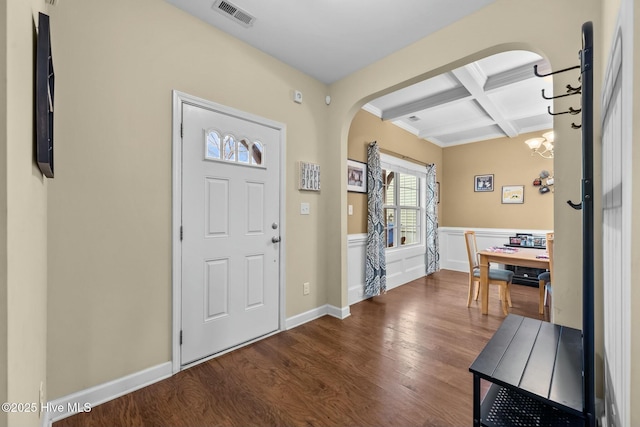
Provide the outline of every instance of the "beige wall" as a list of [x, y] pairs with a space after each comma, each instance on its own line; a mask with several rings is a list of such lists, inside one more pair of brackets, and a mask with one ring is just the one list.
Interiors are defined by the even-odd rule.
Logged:
[[[367, 162], [367, 147], [370, 142], [377, 141], [382, 152], [386, 152], [397, 157], [406, 156], [425, 164], [436, 163], [437, 180], [441, 182], [442, 170], [442, 149], [434, 144], [418, 138], [414, 135], [398, 127], [387, 121], [383, 121], [379, 118], [361, 109], [355, 116], [350, 126], [348, 140], [348, 158], [364, 162]], [[353, 215], [348, 216], [348, 234], [367, 233], [367, 194], [349, 192], [347, 196], [347, 204], [353, 206]]]
[[[540, 136], [544, 131], [540, 131], [511, 138], [502, 138], [444, 148], [443, 153], [443, 182], [441, 187], [443, 211], [440, 221], [440, 226], [461, 227], [535, 229], [545, 230], [553, 228], [554, 193], [539, 193], [539, 187], [533, 187], [534, 178], [539, 177], [542, 170], [546, 170], [553, 174], [553, 159], [545, 159], [537, 155], [532, 156], [530, 149], [523, 143], [526, 139]], [[501, 190], [504, 185], [524, 185], [524, 204], [501, 204]], [[485, 174], [494, 174], [494, 192], [474, 192], [474, 176]]]
[[[33, 70], [34, 29], [36, 25], [38, 12], [45, 10], [44, 0], [7, 0], [3, 4], [2, 20], [7, 24], [2, 26], [6, 44], [6, 79], [2, 80], [5, 104], [2, 108], [3, 123], [2, 162], [2, 199], [7, 201], [1, 217], [2, 225], [2, 279], [3, 329], [3, 349], [7, 353], [0, 359], [6, 380], [3, 373], [3, 401], [14, 402], [39, 402], [40, 384], [46, 382], [47, 250], [47, 183], [34, 163]], [[40, 424], [38, 413], [10, 413], [2, 422], [12, 426], [31, 426]]]
[[[8, 135], [7, 130], [7, 105], [6, 101], [7, 89], [7, 15], [6, 0], [0, 3], [0, 100], [4, 100], [0, 104], [0, 233], [0, 319], [8, 319], [7, 295], [8, 291], [7, 258], [7, 177], [6, 168]], [[8, 380], [7, 362], [8, 350], [7, 346], [8, 326], [7, 321], [0, 321], [0, 402], [7, 402]], [[5, 427], [7, 423], [7, 413], [0, 412], [0, 426]]]
[[[319, 195], [296, 190], [296, 164], [301, 160], [320, 164], [325, 175], [324, 153], [327, 145], [327, 123], [326, 86], [171, 6], [168, 2], [153, 0], [116, 0], [105, 3], [94, 0], [64, 0], [51, 9], [54, 57], [57, 74], [56, 153], [56, 177], [49, 186], [49, 341], [48, 358], [50, 398], [55, 398], [94, 386], [171, 360], [171, 184], [171, 96], [174, 89], [286, 124], [286, 313], [289, 317], [326, 304], [326, 222], [325, 181]], [[299, 216], [300, 202], [310, 202], [311, 215]], [[300, 105], [292, 101], [293, 89], [302, 91], [305, 101]], [[302, 282], [311, 282], [311, 295], [302, 296]]]
[[[631, 122], [634, 123], [632, 141], [640, 141], [640, 94], [640, 85], [635, 83], [640, 81], [640, 55], [637, 50], [640, 45], [640, 32], [636, 30], [640, 27], [640, 8], [636, 2], [631, 0], [624, 0], [628, 9], [633, 8], [633, 16], [630, 20], [633, 28], [633, 49], [628, 50], [633, 53], [633, 106]], [[630, 380], [631, 386], [631, 425], [640, 425], [640, 364], [633, 362], [640, 360], [640, 310], [631, 310], [631, 376]], [[633, 222], [632, 231], [632, 236], [640, 236], [640, 196], [640, 176], [635, 169], [635, 174], [632, 184], [632, 196], [633, 200], [632, 211]], [[637, 307], [640, 302], [640, 286], [632, 282], [630, 307]], [[632, 266], [640, 266], [640, 247], [637, 243], [632, 246], [631, 261]], [[632, 156], [632, 165], [640, 165], [640, 150], [634, 148]]]
[[[637, 52], [640, 45], [640, 32], [636, 30], [640, 25], [640, 8], [635, 1], [625, 0], [627, 7], [633, 9], [633, 17], [630, 21], [633, 25], [633, 44], [634, 48], [633, 67], [633, 110], [632, 123], [634, 123], [632, 141], [640, 141], [640, 95], [640, 85], [634, 82], [640, 82], [640, 56]], [[631, 362], [631, 370], [631, 425], [640, 425], [640, 364]], [[631, 361], [640, 360], [640, 310], [631, 310]], [[633, 236], [640, 236], [640, 222], [636, 219], [640, 217], [640, 181], [638, 173], [636, 173], [632, 185], [632, 195], [633, 199], [632, 214], [633, 221], [632, 232]], [[631, 287], [631, 307], [636, 307], [640, 301], [640, 287], [636, 285]], [[640, 245], [636, 244], [632, 248], [631, 260], [633, 266], [640, 265]], [[640, 150], [635, 149], [633, 153], [632, 165], [640, 165]]]

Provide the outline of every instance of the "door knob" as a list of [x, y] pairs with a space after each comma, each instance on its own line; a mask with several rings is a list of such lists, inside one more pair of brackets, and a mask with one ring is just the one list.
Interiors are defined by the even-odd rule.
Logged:
[[279, 236], [275, 236], [271, 238], [272, 242], [273, 243], [277, 243], [281, 241], [281, 237]]

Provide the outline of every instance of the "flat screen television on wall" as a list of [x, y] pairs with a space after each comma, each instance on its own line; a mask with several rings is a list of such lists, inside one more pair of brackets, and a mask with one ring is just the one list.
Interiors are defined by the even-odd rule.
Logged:
[[36, 158], [39, 168], [46, 177], [53, 178], [54, 174], [53, 126], [54, 122], [54, 86], [55, 80], [52, 57], [49, 16], [39, 12], [38, 31], [36, 45], [35, 88], [35, 121], [36, 143]]

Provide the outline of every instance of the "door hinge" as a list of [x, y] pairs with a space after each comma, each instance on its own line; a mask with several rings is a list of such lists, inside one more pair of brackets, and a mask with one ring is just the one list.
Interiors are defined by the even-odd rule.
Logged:
[[180, 130], [181, 138], [183, 138], [183, 123], [181, 123], [181, 128]]
[[180, 239], [182, 242], [183, 238], [183, 226], [180, 226]]
[[183, 341], [183, 333], [181, 329], [179, 337], [179, 345], [182, 345]]

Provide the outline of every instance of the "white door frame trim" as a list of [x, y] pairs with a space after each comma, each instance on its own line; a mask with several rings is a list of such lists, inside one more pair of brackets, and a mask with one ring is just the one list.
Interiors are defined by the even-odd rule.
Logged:
[[182, 244], [180, 238], [180, 229], [182, 222], [182, 156], [181, 143], [182, 105], [185, 103], [251, 121], [278, 130], [280, 135], [280, 171], [279, 175], [280, 217], [279, 221], [281, 238], [280, 245], [279, 290], [279, 331], [286, 329], [285, 304], [286, 239], [285, 224], [286, 202], [285, 198], [286, 168], [286, 125], [281, 123], [245, 112], [207, 100], [178, 91], [172, 90], [173, 102], [172, 113], [172, 259], [172, 370], [174, 374], [181, 370], [180, 346], [181, 316], [181, 310]]

